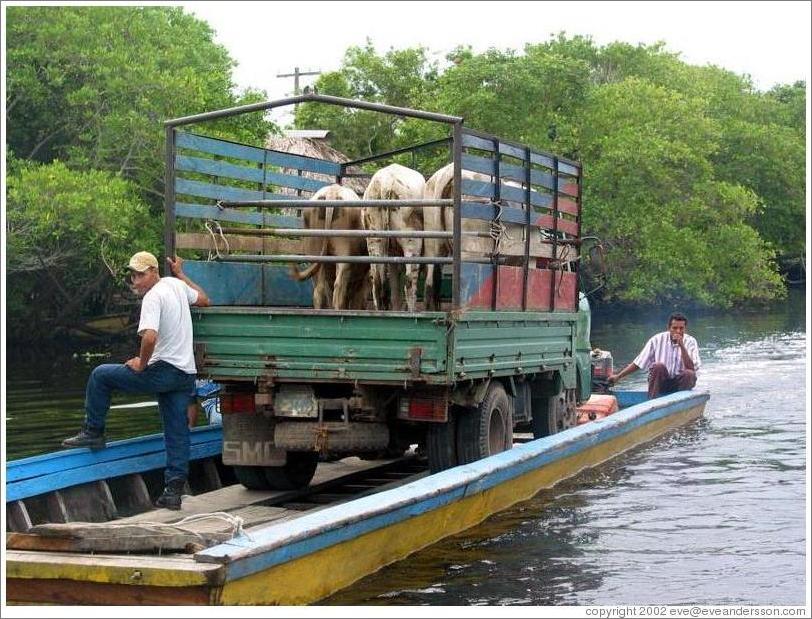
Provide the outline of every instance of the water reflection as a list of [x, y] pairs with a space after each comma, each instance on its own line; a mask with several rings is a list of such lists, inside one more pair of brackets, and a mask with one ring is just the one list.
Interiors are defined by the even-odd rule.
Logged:
[[[84, 386], [91, 371], [97, 364], [124, 360], [126, 354], [105, 354], [103, 359], [98, 356], [70, 355], [42, 360], [35, 364], [9, 366], [5, 398], [6, 427], [5, 444], [7, 459], [15, 459], [61, 449], [61, 441], [78, 430], [84, 420]], [[161, 424], [156, 403], [140, 408], [123, 408], [112, 410], [108, 416], [106, 433], [109, 441], [161, 431]], [[147, 395], [114, 395], [113, 405], [118, 406], [155, 400]]]

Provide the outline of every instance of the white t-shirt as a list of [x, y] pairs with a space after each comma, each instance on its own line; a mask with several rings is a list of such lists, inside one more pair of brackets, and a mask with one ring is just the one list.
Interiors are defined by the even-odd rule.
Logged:
[[146, 294], [143, 299], [138, 330], [139, 335], [148, 328], [158, 332], [156, 347], [147, 365], [151, 365], [158, 361], [164, 361], [189, 374], [196, 374], [196, 369], [193, 352], [193, 337], [190, 305], [197, 301], [198, 292], [179, 279], [171, 277], [162, 277]]

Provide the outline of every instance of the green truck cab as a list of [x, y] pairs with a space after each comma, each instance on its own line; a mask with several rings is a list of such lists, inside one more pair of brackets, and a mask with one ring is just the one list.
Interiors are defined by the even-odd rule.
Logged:
[[[198, 374], [221, 383], [220, 403], [224, 432], [223, 459], [249, 489], [291, 489], [309, 484], [321, 457], [394, 457], [411, 448], [426, 455], [432, 473], [512, 448], [514, 430], [542, 437], [576, 425], [576, 405], [590, 397], [589, 303], [578, 291], [582, 174], [580, 164], [469, 129], [456, 117], [318, 95], [298, 97], [167, 121], [166, 253], [208, 251], [209, 259], [186, 259], [186, 273], [206, 290], [214, 305], [193, 310], [194, 342]], [[305, 101], [364, 109], [447, 125], [448, 138], [414, 146], [414, 153], [432, 149], [448, 152], [426, 160], [454, 163], [454, 184], [447, 200], [411, 200], [414, 208], [447, 208], [453, 212], [453, 229], [445, 232], [451, 255], [398, 260], [436, 264], [441, 293], [437, 309], [429, 311], [421, 298], [416, 311], [313, 309], [312, 284], [290, 278], [290, 263], [340, 262], [342, 257], [308, 254], [298, 234], [307, 235], [296, 211], [320, 187], [358, 177], [357, 166], [404, 156], [405, 149], [356, 162], [340, 162], [230, 142], [205, 135], [198, 127], [211, 120]], [[466, 219], [488, 234], [467, 234]], [[355, 262], [374, 263], [376, 258], [356, 255]], [[333, 229], [339, 237], [353, 232]]]

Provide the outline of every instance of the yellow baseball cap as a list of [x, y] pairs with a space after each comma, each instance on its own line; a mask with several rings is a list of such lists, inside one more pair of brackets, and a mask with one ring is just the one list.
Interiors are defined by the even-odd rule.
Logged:
[[144, 272], [150, 268], [158, 268], [158, 262], [156, 258], [151, 252], [141, 251], [133, 255], [130, 259], [128, 266], [129, 269], [139, 272]]

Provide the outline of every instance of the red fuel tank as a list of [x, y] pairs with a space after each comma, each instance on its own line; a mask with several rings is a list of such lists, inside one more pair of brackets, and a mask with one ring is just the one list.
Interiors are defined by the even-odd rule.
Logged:
[[588, 401], [577, 407], [578, 418], [577, 423], [579, 425], [603, 418], [619, 410], [618, 402], [616, 397], [612, 395], [605, 395], [593, 394]]

